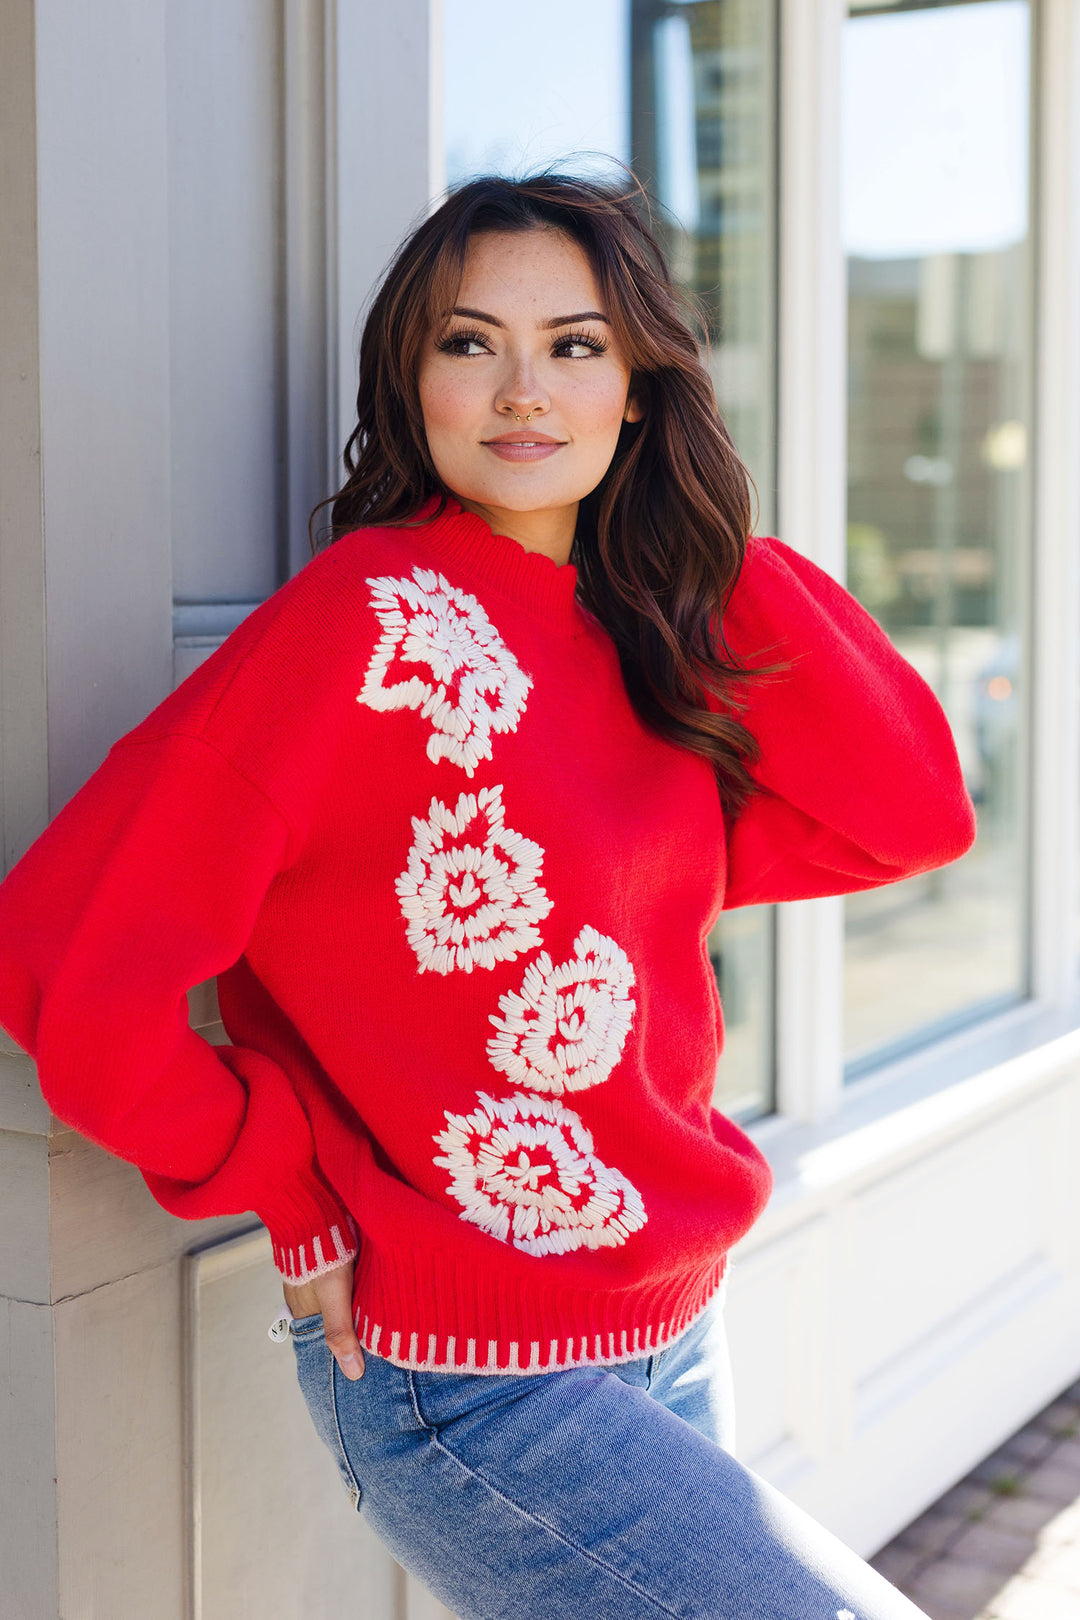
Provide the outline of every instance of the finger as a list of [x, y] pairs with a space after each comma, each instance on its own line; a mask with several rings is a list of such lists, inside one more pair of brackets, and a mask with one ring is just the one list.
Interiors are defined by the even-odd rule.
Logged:
[[365, 1369], [364, 1357], [354, 1327], [352, 1315], [352, 1294], [353, 1268], [351, 1264], [328, 1271], [316, 1280], [323, 1320], [326, 1342], [345, 1376], [354, 1380], [363, 1376]]

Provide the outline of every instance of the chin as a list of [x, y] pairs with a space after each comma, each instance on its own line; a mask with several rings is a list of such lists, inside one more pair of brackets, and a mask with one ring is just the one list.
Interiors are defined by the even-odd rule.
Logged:
[[538, 478], [532, 481], [513, 478], [498, 482], [498, 488], [485, 495], [473, 497], [515, 511], [524, 511], [563, 508], [581, 501], [595, 489], [604, 476], [602, 469], [593, 477], [586, 475], [570, 480], [551, 481]]
[[465, 485], [458, 485], [459, 494], [470, 501], [493, 508], [522, 513], [566, 507], [581, 499], [581, 495], [573, 491], [534, 486], [530, 488], [522, 480], [505, 487], [492, 488], [488, 485], [481, 488]]

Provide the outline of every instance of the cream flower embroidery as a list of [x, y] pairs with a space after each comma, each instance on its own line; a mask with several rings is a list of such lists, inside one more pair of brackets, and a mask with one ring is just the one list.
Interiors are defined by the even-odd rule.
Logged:
[[458, 969], [471, 972], [474, 966], [493, 968], [498, 961], [511, 960], [542, 942], [535, 924], [548, 915], [553, 903], [537, 881], [544, 855], [540, 845], [505, 827], [501, 785], [461, 794], [453, 810], [433, 797], [427, 819], [411, 818], [415, 836], [406, 867], [395, 882], [409, 941], [417, 956], [421, 973], [427, 969], [446, 974]]
[[520, 990], [499, 996], [500, 1015], [488, 1015], [497, 1032], [487, 1043], [487, 1052], [493, 1066], [530, 1090], [558, 1095], [595, 1086], [606, 1080], [619, 1060], [636, 1006], [629, 993], [635, 977], [632, 965], [618, 943], [587, 925], [574, 940], [574, 955], [556, 966], [545, 950], [526, 967]]
[[481, 1092], [473, 1113], [463, 1116], [446, 1111], [446, 1128], [433, 1137], [443, 1152], [433, 1162], [453, 1175], [447, 1190], [462, 1206], [462, 1217], [497, 1238], [535, 1256], [619, 1246], [648, 1221], [640, 1193], [620, 1172], [605, 1165], [594, 1154], [592, 1137], [579, 1117], [560, 1103], [519, 1092], [499, 1101]]
[[[371, 602], [384, 630], [370, 661], [358, 700], [379, 711], [414, 708], [433, 725], [426, 752], [434, 763], [445, 757], [463, 768], [471, 778], [479, 761], [492, 758], [491, 734], [515, 730], [532, 682], [513, 657], [476, 599], [449, 583], [443, 575], [416, 565], [410, 578], [377, 577], [366, 580], [372, 588]], [[391, 664], [425, 664], [431, 675], [398, 671], [399, 679], [387, 679]]]

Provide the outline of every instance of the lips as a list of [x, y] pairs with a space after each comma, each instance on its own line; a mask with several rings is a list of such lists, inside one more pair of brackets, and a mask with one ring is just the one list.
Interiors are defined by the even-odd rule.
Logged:
[[538, 431], [514, 430], [482, 442], [487, 445], [498, 444], [521, 443], [559, 444], [563, 442]]
[[565, 442], [539, 432], [515, 431], [482, 442], [483, 446], [504, 461], [524, 462], [545, 459], [564, 446]]

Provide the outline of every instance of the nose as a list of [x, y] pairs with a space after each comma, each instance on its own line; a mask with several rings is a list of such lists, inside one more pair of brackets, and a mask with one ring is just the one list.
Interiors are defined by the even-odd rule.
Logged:
[[549, 408], [548, 397], [531, 370], [519, 365], [496, 395], [495, 408], [499, 414], [512, 417], [517, 421], [523, 422], [546, 413]]

